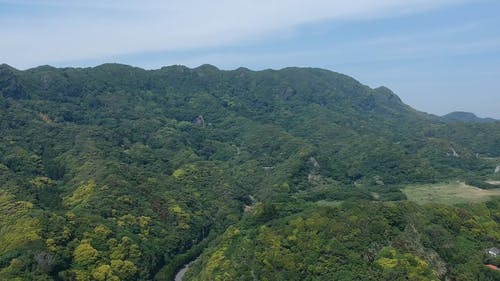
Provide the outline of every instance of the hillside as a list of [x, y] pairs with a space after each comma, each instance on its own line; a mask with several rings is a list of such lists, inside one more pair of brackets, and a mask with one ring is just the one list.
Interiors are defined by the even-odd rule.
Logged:
[[[206, 250], [204, 258], [221, 246], [236, 228], [248, 229], [251, 242], [266, 223], [285, 239], [281, 225], [302, 216], [321, 216], [325, 211], [314, 203], [320, 200], [395, 201], [397, 211], [405, 214], [405, 196], [400, 189], [404, 184], [431, 183], [453, 179], [483, 181], [500, 179], [500, 173], [493, 173], [500, 162], [500, 126], [498, 122], [481, 124], [456, 123], [417, 111], [406, 105], [390, 89], [383, 87], [372, 89], [345, 75], [326, 70], [310, 68], [287, 68], [280, 70], [251, 71], [243, 68], [225, 72], [207, 64], [193, 69], [182, 66], [170, 66], [153, 71], [117, 64], [106, 64], [93, 68], [54, 68], [47, 65], [23, 71], [0, 64], [0, 279], [51, 280], [169, 280], [180, 266]], [[496, 205], [482, 205], [473, 210], [489, 210], [490, 214], [470, 213], [489, 226], [473, 236], [459, 236], [459, 227], [445, 236], [452, 240], [467, 243], [474, 251], [500, 238]], [[393, 229], [393, 217], [387, 217], [388, 224], [373, 227], [374, 236], [392, 230], [391, 242], [410, 225], [406, 219], [398, 226], [399, 232]], [[197, 267], [202, 277], [186, 275], [211, 281], [219, 272], [204, 261]], [[409, 210], [419, 213], [416, 224], [433, 219], [434, 213], [411, 205]], [[228, 253], [227, 258], [247, 260], [255, 249], [249, 249], [248, 255], [238, 257]], [[460, 264], [460, 258], [444, 256], [445, 263]], [[246, 219], [245, 206], [253, 210], [256, 218]], [[281, 275], [263, 274], [259, 278], [273, 280]], [[358, 212], [354, 205], [345, 205], [346, 213]], [[305, 248], [293, 254], [306, 255], [315, 248]], [[369, 241], [390, 247], [378, 236]], [[392, 215], [367, 212], [364, 216]], [[214, 267], [226, 260], [215, 258]], [[331, 230], [328, 235], [336, 236], [339, 230]], [[353, 266], [359, 260], [346, 258]]]
[[[257, 211], [245, 217], [241, 223], [228, 229], [217, 242], [215, 247], [208, 249], [191, 267], [186, 280], [498, 280], [499, 273], [484, 267], [485, 249], [491, 247], [493, 241], [498, 241], [500, 230], [498, 224], [499, 200], [494, 203], [457, 208], [435, 205], [419, 206], [409, 203], [346, 202], [337, 207], [310, 207], [301, 212], [264, 222], [260, 219]], [[499, 262], [487, 258], [486, 262]]]
[[468, 112], [455, 111], [447, 114], [443, 116], [442, 117], [451, 121], [457, 121], [475, 123], [488, 123], [494, 122], [498, 121], [492, 118], [481, 118], [472, 113]]

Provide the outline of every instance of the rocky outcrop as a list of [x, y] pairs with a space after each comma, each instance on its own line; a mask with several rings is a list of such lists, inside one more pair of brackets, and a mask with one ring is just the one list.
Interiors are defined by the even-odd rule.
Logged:
[[287, 87], [286, 90], [285, 88], [281, 94], [281, 97], [286, 100], [287, 100], [296, 95], [296, 90], [291, 87]]
[[205, 121], [202, 115], [200, 115], [195, 119], [194, 123], [199, 126], [203, 126], [201, 127], [205, 128]]
[[459, 157], [459, 155], [453, 147], [450, 147], [451, 153], [452, 151], [452, 156], [455, 157]]

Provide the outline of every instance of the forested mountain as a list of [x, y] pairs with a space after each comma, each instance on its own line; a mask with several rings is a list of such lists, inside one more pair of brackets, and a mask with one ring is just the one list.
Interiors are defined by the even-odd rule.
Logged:
[[[0, 65], [0, 280], [170, 280], [181, 265], [205, 251], [186, 278], [197, 280], [358, 280], [432, 280], [448, 278], [459, 280], [498, 280], [498, 274], [466, 259], [482, 260], [483, 247], [500, 242], [498, 200], [469, 207], [419, 206], [407, 201], [400, 189], [404, 184], [462, 180], [488, 185], [485, 181], [500, 180], [500, 173], [495, 171], [500, 164], [500, 122], [475, 124], [450, 121], [417, 111], [406, 105], [390, 90], [384, 87], [372, 89], [343, 74], [311, 68], [253, 71], [243, 68], [225, 72], [207, 64], [193, 69], [182, 66], [169, 66], [154, 71], [116, 64], [107, 64], [92, 68], [54, 68], [46, 65], [21, 72], [7, 65]], [[348, 200], [338, 207], [317, 206], [320, 200]]]
[[482, 123], [494, 122], [498, 121], [492, 118], [481, 118], [472, 113], [468, 112], [456, 111], [447, 114], [442, 117], [444, 118], [453, 121], [469, 122], [474, 123]]

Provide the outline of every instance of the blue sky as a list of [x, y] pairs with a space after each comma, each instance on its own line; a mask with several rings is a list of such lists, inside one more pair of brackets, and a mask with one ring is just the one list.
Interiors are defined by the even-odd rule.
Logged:
[[56, 0], [0, 0], [0, 61], [21, 69], [47, 64], [58, 66], [93, 66], [108, 62], [118, 62], [150, 69], [173, 64], [181, 64], [193, 67], [206, 63], [225, 69], [232, 69], [242, 66], [255, 70], [293, 66], [321, 67], [347, 74], [372, 87], [384, 85], [390, 88], [408, 104], [419, 110], [441, 115], [456, 110], [475, 112], [478, 116], [500, 118], [500, 0], [380, 0], [376, 1], [358, 0], [343, 1], [327, 0], [223, 0], [201, 1], [195, 0], [143, 1], [121, 0], [60, 1]]

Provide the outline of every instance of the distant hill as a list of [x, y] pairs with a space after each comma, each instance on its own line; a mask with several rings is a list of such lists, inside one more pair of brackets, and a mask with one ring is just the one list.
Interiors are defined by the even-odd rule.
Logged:
[[500, 121], [492, 118], [482, 118], [477, 116], [473, 113], [460, 111], [456, 111], [452, 112], [442, 116], [444, 118], [448, 120], [472, 123], [489, 123], [498, 121]]

